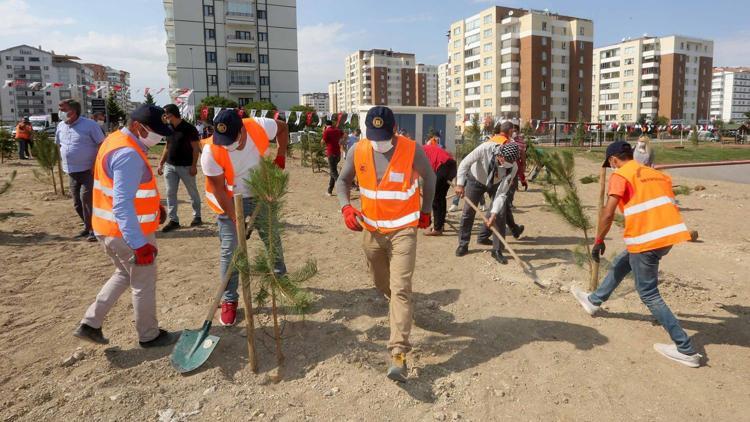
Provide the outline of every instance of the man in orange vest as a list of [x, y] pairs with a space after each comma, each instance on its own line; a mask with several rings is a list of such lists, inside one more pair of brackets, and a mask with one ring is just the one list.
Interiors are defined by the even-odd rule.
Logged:
[[[431, 207], [434, 198], [436, 178], [423, 148], [413, 140], [395, 134], [395, 117], [388, 107], [376, 106], [369, 110], [366, 117], [366, 138], [356, 144], [353, 154], [349, 154], [336, 185], [338, 196], [346, 226], [352, 231], [364, 231], [362, 243], [370, 274], [376, 287], [389, 301], [390, 338], [387, 345], [393, 360], [386, 374], [390, 379], [402, 382], [406, 381], [407, 371], [405, 356], [411, 349], [409, 338], [413, 320], [412, 281], [416, 258], [417, 228], [429, 228]], [[355, 175], [359, 184], [361, 212], [350, 204], [350, 193]], [[419, 177], [422, 177], [424, 190], [420, 201]]]
[[690, 367], [699, 367], [701, 357], [695, 350], [690, 339], [660, 295], [658, 288], [658, 276], [659, 262], [670, 250], [673, 245], [691, 239], [675, 203], [671, 178], [666, 174], [642, 165], [633, 159], [633, 149], [627, 142], [617, 141], [608, 146], [603, 167], [615, 168], [614, 174], [610, 177], [608, 201], [600, 216], [599, 228], [591, 256], [597, 263], [605, 250], [604, 238], [609, 231], [614, 218], [615, 210], [619, 207], [625, 218], [624, 241], [627, 249], [615, 258], [608, 273], [596, 291], [589, 294], [575, 287], [570, 290], [587, 313], [594, 315], [628, 273], [633, 272], [637, 291], [641, 299], [656, 319], [668, 332], [674, 344], [655, 344], [654, 349], [665, 357]]
[[[217, 213], [220, 243], [220, 280], [228, 269], [238, 241], [236, 234], [237, 219], [233, 198], [234, 193], [242, 194], [244, 214], [249, 217], [257, 204], [244, 181], [250, 177], [250, 172], [258, 166], [268, 150], [270, 139], [276, 138], [278, 143], [277, 155], [275, 161], [276, 165], [283, 169], [285, 165], [285, 156], [289, 140], [288, 127], [284, 121], [267, 118], [248, 118], [242, 119], [236, 110], [228, 109], [220, 112], [215, 118], [214, 123], [215, 131], [213, 136], [205, 140], [201, 157], [201, 168], [206, 177], [206, 199], [210, 208]], [[220, 323], [225, 326], [235, 325], [238, 300], [238, 273], [234, 271], [225, 291], [221, 305]], [[267, 246], [270, 238], [278, 252], [275, 270], [279, 275], [286, 272], [279, 233], [268, 234], [263, 227], [259, 225], [258, 232]]]
[[31, 154], [29, 150], [32, 142], [32, 138], [34, 130], [32, 126], [28, 117], [24, 118], [17, 124], [15, 137], [19, 145], [18, 153], [21, 160], [28, 160]]
[[99, 344], [107, 344], [108, 340], [103, 335], [101, 327], [106, 316], [120, 296], [127, 288], [131, 289], [136, 328], [141, 348], [166, 346], [175, 342], [179, 336], [159, 328], [156, 315], [156, 282], [157, 270], [155, 262], [157, 250], [154, 232], [166, 217], [166, 210], [161, 206], [157, 183], [148, 161], [147, 151], [172, 132], [165, 122], [164, 110], [155, 106], [143, 105], [132, 112], [128, 126], [109, 135], [100, 146], [94, 166], [94, 180], [92, 218], [92, 229], [117, 269], [105, 284], [86, 312], [80, 324], [74, 332], [76, 337]]

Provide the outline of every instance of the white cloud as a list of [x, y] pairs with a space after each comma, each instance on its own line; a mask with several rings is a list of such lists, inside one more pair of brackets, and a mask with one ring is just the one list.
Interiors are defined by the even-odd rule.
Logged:
[[0, 17], [2, 17], [2, 25], [0, 25], [0, 37], [14, 36], [26, 34], [31, 34], [43, 32], [47, 29], [61, 26], [74, 24], [75, 20], [69, 17], [42, 17], [43, 11], [37, 10], [32, 10], [26, 0], [0, 0]]
[[327, 92], [327, 83], [343, 78], [344, 58], [354, 50], [350, 46], [354, 34], [344, 33], [344, 25], [340, 23], [315, 24], [298, 28], [298, 46], [300, 81], [300, 92]]
[[406, 16], [402, 16], [389, 18], [384, 21], [387, 23], [401, 23], [399, 24], [408, 23], [428, 22], [434, 20], [434, 16], [427, 14], [417, 14], [419, 15]]
[[714, 66], [748, 66], [747, 60], [750, 55], [750, 43], [747, 42], [750, 37], [750, 31], [744, 30], [738, 32], [727, 38], [716, 39], [714, 43], [714, 58], [713, 62]]

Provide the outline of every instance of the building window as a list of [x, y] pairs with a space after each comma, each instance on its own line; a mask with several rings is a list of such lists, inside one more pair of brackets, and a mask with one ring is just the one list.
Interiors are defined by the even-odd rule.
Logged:
[[547, 59], [547, 55], [546, 51], [542, 51], [541, 58], [542, 61], [546, 61]]
[[210, 40], [216, 39], [215, 38], [215, 29], [211, 29], [207, 28], [205, 29], [204, 30], [204, 35], [205, 39]]
[[240, 107], [243, 107], [251, 102], [251, 100], [250, 98], [242, 97], [240, 98], [238, 98], [238, 103]]
[[580, 27], [579, 30], [579, 35], [583, 36], [584, 34], [584, 27]]
[[542, 95], [541, 100], [542, 105], [547, 105], [547, 97]]
[[209, 86], [217, 86], [218, 84], [218, 76], [216, 75], [208, 75], [208, 80]]
[[541, 40], [541, 44], [542, 46], [546, 46], [547, 44], [547, 37], [542, 37]]
[[546, 90], [547, 86], [546, 85], [546, 81], [541, 81], [541, 88], [542, 90]]
[[460, 40], [455, 40], [453, 43], [453, 48], [456, 49], [460, 48], [461, 43]]
[[579, 73], [579, 78], [583, 78], [583, 70], [581, 69], [579, 69], [578, 75]]
[[492, 48], [492, 43], [486, 43], [485, 45], [484, 43], [483, 50], [485, 52], [491, 52], [493, 47]]
[[485, 71], [483, 74], [482, 78], [485, 80], [491, 80], [492, 78], [492, 72], [490, 71]]
[[267, 41], [267, 33], [265, 32], [258, 32], [258, 41], [264, 42]]
[[492, 105], [492, 99], [484, 99], [483, 105], [486, 107], [491, 107]]
[[492, 92], [492, 85], [484, 85], [483, 90], [483, 92], [487, 94]]
[[217, 57], [216, 52], [207, 51], [205, 54], [206, 58], [206, 63], [216, 63], [217, 61]]
[[486, 57], [485, 59], [484, 57], [483, 64], [486, 65], [491, 65], [492, 63], [492, 57]]
[[236, 39], [245, 40], [252, 40], [252, 33], [248, 31], [235, 31], [235, 37]]
[[542, 22], [542, 31], [547, 31], [547, 22]]
[[564, 83], [560, 85], [560, 90], [561, 92], [565, 92], [566, 90], [566, 86]]
[[567, 45], [568, 43], [564, 41], [562, 42], [561, 43], [561, 47], [564, 51], [565, 50], [567, 49]]
[[546, 76], [547, 74], [547, 68], [546, 66], [542, 66], [541, 69], [541, 74], [542, 76]]
[[236, 57], [237, 62], [244, 63], [252, 63], [252, 54], [248, 53], [238, 53], [237, 52]]
[[457, 35], [461, 34], [461, 29], [460, 27], [456, 27], [453, 31], [454, 36], [455, 35]]
[[206, 5], [204, 5], [203, 8], [203, 15], [206, 16], [214, 16], [214, 6]]
[[267, 64], [268, 62], [268, 55], [262, 54], [260, 54], [259, 57], [259, 62], [262, 64]]
[[485, 29], [483, 33], [483, 37], [486, 38], [492, 36], [492, 29]]
[[265, 86], [269, 85], [269, 77], [267, 76], [260, 76], [259, 81], [260, 81], [260, 85]]
[[582, 56], [579, 56], [579, 64], [584, 64], [584, 56], [580, 55]]
[[258, 9], [257, 14], [258, 19], [267, 19], [267, 11], [265, 10], [259, 10]]
[[492, 23], [492, 15], [487, 15], [483, 17], [483, 20], [484, 24], [488, 24]]

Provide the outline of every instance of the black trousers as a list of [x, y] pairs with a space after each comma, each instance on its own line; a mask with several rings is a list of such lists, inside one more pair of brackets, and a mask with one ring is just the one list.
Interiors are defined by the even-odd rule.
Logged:
[[333, 155], [328, 157], [330, 177], [328, 189], [328, 193], [332, 195], [336, 181], [339, 177], [338, 166], [340, 160], [340, 156]]
[[450, 187], [450, 182], [456, 177], [457, 171], [457, 164], [455, 160], [450, 159], [438, 167], [436, 173], [436, 182], [435, 195], [432, 206], [434, 222], [433, 227], [434, 231], [443, 231], [447, 209], [447, 202], [446, 197]]
[[[459, 246], [468, 247], [476, 213], [474, 209], [465, 202], [461, 218], [461, 224], [459, 236]], [[467, 182], [465, 188], [465, 197], [472, 201], [476, 205], [481, 197], [486, 193], [492, 198], [497, 190], [497, 185], [487, 186], [470, 177]], [[504, 207], [496, 218], [494, 226], [503, 237], [505, 237], [506, 231], [506, 222], [505, 211], [506, 207]], [[493, 250], [501, 252], [503, 248], [499, 239], [493, 236]], [[487, 215], [491, 214], [488, 209]]]
[[87, 231], [92, 232], [91, 220], [92, 212], [93, 191], [94, 179], [92, 170], [85, 170], [87, 171], [69, 173], [69, 179], [71, 194], [73, 198], [75, 210], [81, 219]]

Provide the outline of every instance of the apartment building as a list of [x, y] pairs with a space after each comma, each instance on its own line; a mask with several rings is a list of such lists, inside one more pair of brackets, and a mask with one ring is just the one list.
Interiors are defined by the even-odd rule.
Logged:
[[417, 102], [417, 106], [436, 107], [438, 106], [438, 72], [437, 66], [423, 64], [419, 63], [416, 68], [417, 89], [416, 94]]
[[451, 81], [449, 63], [443, 63], [438, 66], [437, 74], [438, 80], [438, 107], [450, 107], [451, 102], [450, 99], [450, 79]]
[[346, 90], [346, 86], [345, 81], [341, 80], [337, 80], [329, 83], [328, 87], [329, 107], [329, 111], [333, 113], [344, 112], [346, 111], [344, 106], [347, 100]]
[[[391, 50], [360, 50], [346, 57], [345, 63], [344, 91], [346, 96], [343, 105], [344, 111], [353, 112], [361, 105], [371, 104], [376, 105], [393, 105], [416, 106], [417, 102], [416, 94], [417, 90], [416, 61], [414, 54], [395, 52]], [[338, 107], [343, 107], [341, 102]]]
[[746, 115], [750, 110], [750, 68], [746, 67], [718, 67], [713, 69], [713, 75], [711, 89], [710, 117], [712, 120], [719, 119], [725, 122], [750, 120]]
[[519, 118], [523, 121], [534, 119], [549, 120], [555, 118], [563, 120], [577, 120], [580, 114], [586, 121], [590, 118], [591, 78], [594, 26], [591, 20], [561, 15], [545, 10], [532, 10], [495, 6], [467, 18], [451, 23], [448, 43], [449, 65], [451, 81], [450, 105], [457, 108], [457, 122], [461, 125], [475, 115], [508, 118]]
[[329, 105], [329, 93], [307, 93], [300, 96], [300, 104], [306, 106], [312, 107], [319, 112], [330, 112]]
[[95, 92], [92, 97], [107, 99], [111, 93], [120, 107], [127, 113], [133, 110], [131, 101], [130, 82], [130, 73], [126, 71], [113, 68], [105, 65], [92, 63], [84, 63], [83, 66], [90, 74], [92, 83], [95, 87]]
[[204, 1], [200, 0], [163, 0], [165, 11], [165, 30], [167, 35], [168, 71], [170, 89], [194, 88], [193, 100], [198, 103], [206, 96], [218, 95], [235, 100], [241, 105], [258, 100], [269, 100], [279, 108], [287, 109], [299, 101], [297, 45], [296, 0], [276, 0], [272, 3], [253, 0]]
[[686, 124], [705, 122], [709, 120], [713, 53], [713, 41], [675, 35], [660, 37], [645, 36], [634, 39], [625, 39], [620, 43], [595, 49], [593, 59], [592, 114], [595, 120], [607, 122], [635, 122], [642, 119], [652, 120], [659, 116]]

